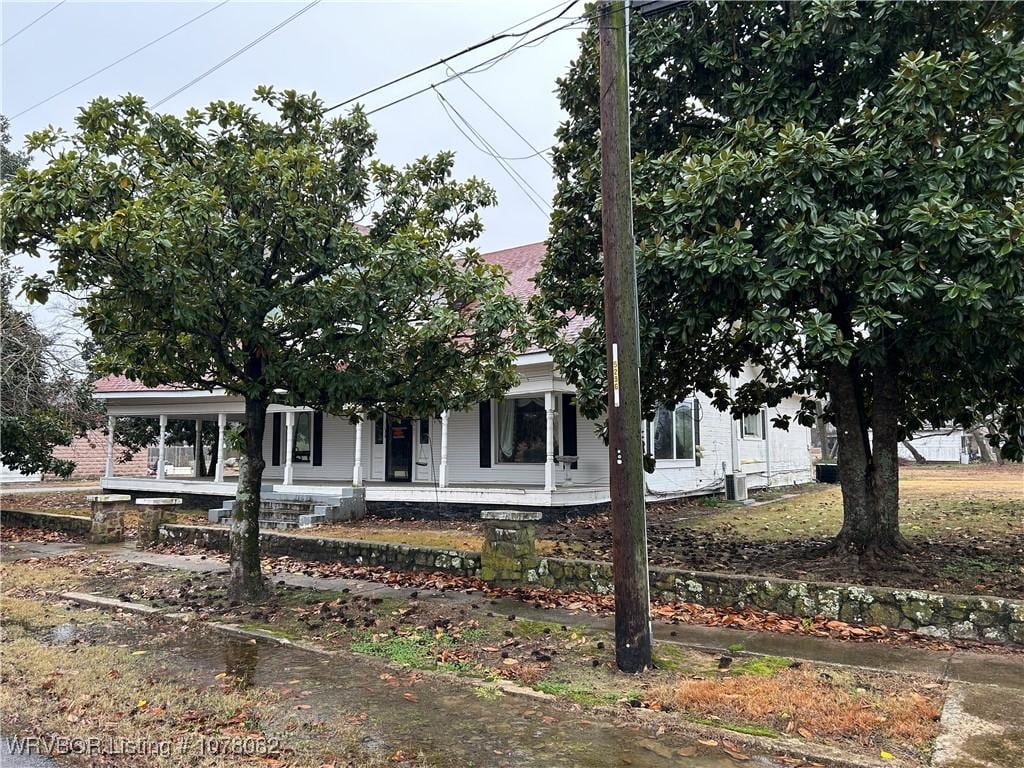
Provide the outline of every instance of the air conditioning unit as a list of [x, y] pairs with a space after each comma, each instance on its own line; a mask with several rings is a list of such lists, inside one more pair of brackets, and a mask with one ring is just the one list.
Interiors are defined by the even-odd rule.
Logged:
[[726, 498], [730, 501], [745, 501], [748, 499], [747, 486], [747, 479], [745, 474], [727, 474], [725, 479], [726, 481]]

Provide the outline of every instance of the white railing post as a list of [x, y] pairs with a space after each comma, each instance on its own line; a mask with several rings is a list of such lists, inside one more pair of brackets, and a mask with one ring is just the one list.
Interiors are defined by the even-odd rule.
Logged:
[[554, 421], [555, 407], [554, 392], [545, 392], [546, 436], [545, 486], [543, 490], [551, 492], [556, 489], [555, 481], [554, 436]]
[[157, 474], [157, 479], [161, 480], [165, 479], [166, 459], [166, 440], [167, 416], [163, 413], [159, 418], [159, 436], [158, 451]]
[[448, 438], [449, 412], [446, 410], [441, 413], [441, 430], [440, 459], [438, 485], [442, 488], [446, 488], [448, 484]]
[[215, 472], [215, 482], [223, 482], [225, 473], [225, 458], [226, 442], [225, 437], [227, 418], [226, 414], [220, 413], [218, 416], [218, 431], [217, 454], [217, 460]]
[[111, 479], [114, 475], [114, 457], [115, 437], [116, 417], [112, 415], [108, 415], [107, 425], [106, 458], [104, 476]]
[[362, 487], [362, 445], [363, 439], [362, 435], [363, 419], [361, 413], [359, 419], [355, 425], [355, 442], [354, 453], [353, 476], [352, 481], [353, 487]]
[[293, 463], [294, 435], [295, 415], [294, 411], [289, 411], [285, 413], [286, 431], [286, 450], [284, 470], [284, 485], [291, 485], [293, 482]]
[[195, 436], [194, 465], [193, 476], [196, 480], [200, 477], [199, 470], [200, 470], [202, 451], [202, 419], [198, 417], [195, 421]]

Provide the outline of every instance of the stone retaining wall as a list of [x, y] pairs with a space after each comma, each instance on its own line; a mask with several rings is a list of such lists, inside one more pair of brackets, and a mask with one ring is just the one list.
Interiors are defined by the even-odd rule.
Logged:
[[[266, 555], [287, 556], [301, 560], [345, 563], [359, 565], [379, 565], [398, 570], [434, 570], [472, 577], [479, 576], [480, 553], [427, 547], [419, 547], [397, 544], [328, 538], [271, 532], [260, 532], [261, 551]], [[163, 524], [160, 528], [160, 540], [164, 543], [188, 544], [220, 551], [229, 551], [229, 529], [224, 527]]]
[[[811, 582], [733, 574], [697, 572], [665, 568], [651, 568], [651, 598], [668, 602], [686, 602], [719, 608], [750, 608], [803, 618], [822, 616], [855, 624], [878, 625], [911, 630], [930, 637], [1024, 644], [1024, 601], [988, 596], [951, 595], [914, 590]], [[266, 554], [287, 555], [298, 559], [387, 566], [399, 570], [438, 570], [466, 576], [479, 576], [488, 566], [481, 553], [274, 533], [261, 533], [261, 548]], [[541, 585], [557, 589], [586, 591], [603, 594], [612, 592], [612, 565], [604, 562], [536, 557], [535, 553], [520, 565], [525, 585]], [[164, 524], [160, 530], [161, 541], [190, 544], [223, 551], [228, 549], [228, 528]], [[495, 527], [495, 531], [508, 527], [507, 521]]]
[[82, 516], [61, 515], [41, 512], [3, 509], [0, 513], [0, 521], [4, 524], [13, 524], [48, 530], [61, 531], [74, 534], [86, 535], [90, 533], [92, 522], [90, 517]]
[[[955, 595], [896, 588], [822, 583], [745, 575], [688, 571], [664, 568], [651, 568], [651, 598], [671, 602], [689, 602], [717, 608], [750, 608], [803, 618], [821, 616], [854, 624], [877, 625], [912, 630], [923, 635], [945, 639], [963, 639], [1024, 644], [1024, 602], [991, 596]], [[549, 587], [607, 593], [612, 591], [612, 568], [610, 563], [550, 558], [542, 558], [526, 573], [528, 581]]]

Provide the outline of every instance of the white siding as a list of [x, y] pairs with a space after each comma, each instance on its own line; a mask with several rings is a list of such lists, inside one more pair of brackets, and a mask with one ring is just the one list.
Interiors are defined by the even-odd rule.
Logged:
[[[737, 430], [740, 461], [751, 488], [764, 487], [769, 480], [773, 487], [811, 481], [810, 430], [792, 421], [788, 432], [771, 427], [772, 415], [795, 414], [799, 402], [793, 398], [768, 411], [768, 439], [739, 437], [739, 423], [700, 396], [700, 426], [701, 466], [692, 461], [658, 461], [654, 474], [645, 474], [648, 493], [655, 496], [718, 491], [724, 487], [724, 475], [732, 470], [730, 430]], [[470, 410], [450, 413], [448, 436], [448, 477], [450, 485], [512, 486], [543, 486], [544, 464], [501, 464], [492, 459], [492, 467], [480, 467], [479, 412], [476, 406]], [[351, 482], [354, 457], [355, 427], [346, 420], [328, 416], [324, 418], [323, 465], [294, 464], [294, 482]], [[595, 423], [579, 416], [577, 426], [578, 469], [570, 471], [573, 485], [606, 485], [608, 481], [608, 448], [595, 431]], [[430, 443], [420, 446], [418, 425], [414, 425], [414, 482], [433, 484], [438, 476], [441, 454], [441, 420], [431, 420]], [[541, 387], [566, 388], [549, 364], [529, 367], [518, 390]], [[265, 473], [268, 483], [282, 480], [286, 432], [282, 418], [282, 465], [271, 466], [272, 417], [268, 417], [264, 448], [268, 466]], [[364, 423], [362, 453], [363, 479], [371, 478], [373, 422]], [[555, 483], [564, 484], [565, 472], [558, 465]], [[496, 419], [492, 411], [492, 444], [494, 439]], [[423, 460], [428, 466], [415, 466]]]

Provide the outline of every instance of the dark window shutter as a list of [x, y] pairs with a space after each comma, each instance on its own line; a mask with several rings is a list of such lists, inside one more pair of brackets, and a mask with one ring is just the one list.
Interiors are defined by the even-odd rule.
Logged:
[[279, 466], [281, 463], [281, 446], [282, 416], [281, 412], [272, 414], [272, 466]]
[[312, 466], [321, 466], [323, 462], [323, 413], [318, 411], [313, 413], [312, 422]]
[[763, 439], [767, 440], [768, 438], [767, 415], [767, 411], [763, 409], [761, 413], [762, 417], [762, 427]]
[[[562, 393], [562, 451], [565, 456], [576, 456], [578, 451], [577, 442], [577, 413], [573, 394]], [[578, 469], [578, 462], [572, 462], [571, 469]]]
[[480, 402], [479, 415], [480, 464], [480, 468], [489, 468], [492, 466], [491, 455], [491, 404], [489, 400]]
[[700, 426], [702, 415], [700, 403], [698, 399], [694, 397], [693, 404], [693, 417], [694, 421], [693, 426], [694, 454], [696, 467], [701, 465], [701, 458], [699, 450], [700, 442]]

